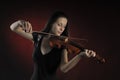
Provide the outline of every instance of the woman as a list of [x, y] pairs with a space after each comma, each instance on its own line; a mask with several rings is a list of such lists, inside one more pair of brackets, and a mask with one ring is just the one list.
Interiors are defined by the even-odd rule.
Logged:
[[[28, 39], [34, 42], [34, 51], [33, 55], [34, 65], [34, 70], [32, 78], [32, 80], [57, 80], [56, 76], [56, 72], [57, 68], [60, 68], [61, 71], [66, 72], [67, 72], [75, 66], [79, 61], [82, 57], [83, 56], [90, 57], [94, 57], [96, 55], [94, 51], [90, 50], [87, 49], [79, 54], [78, 54], [70, 60], [68, 62], [68, 52], [66, 48], [64, 47], [59, 48], [53, 47], [50, 46], [49, 42], [51, 35], [44, 35], [38, 32], [34, 32], [33, 33], [31, 24], [27, 21], [21, 20], [19, 20], [10, 25], [10, 29], [23, 37]], [[45, 27], [42, 31], [43, 32], [44, 32], [56, 35], [57, 36], [68, 36], [68, 17], [62, 12], [57, 11], [52, 15], [48, 21], [48, 22]], [[67, 41], [68, 39], [66, 38], [65, 40]]]

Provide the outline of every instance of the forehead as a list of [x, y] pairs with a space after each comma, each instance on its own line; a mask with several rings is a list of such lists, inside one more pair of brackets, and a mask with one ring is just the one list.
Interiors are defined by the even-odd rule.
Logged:
[[61, 23], [67, 23], [67, 19], [64, 17], [59, 17], [56, 21], [56, 22]]

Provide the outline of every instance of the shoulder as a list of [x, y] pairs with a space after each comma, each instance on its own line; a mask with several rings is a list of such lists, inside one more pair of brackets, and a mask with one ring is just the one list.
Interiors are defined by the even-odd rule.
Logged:
[[33, 41], [39, 41], [41, 39], [42, 35], [37, 31], [33, 31], [32, 33], [33, 39]]

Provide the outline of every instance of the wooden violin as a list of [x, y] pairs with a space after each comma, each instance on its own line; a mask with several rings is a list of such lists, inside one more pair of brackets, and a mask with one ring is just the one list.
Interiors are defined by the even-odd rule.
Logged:
[[[68, 37], [64, 36], [57, 36], [53, 34], [43, 32], [39, 32], [40, 34], [47, 35], [51, 35], [51, 37], [49, 39], [50, 43], [49, 41], [51, 47], [53, 47], [62, 48], [62, 47], [67, 49], [68, 51], [68, 53], [72, 53], [79, 54], [80, 52], [85, 50], [86, 49], [82, 47], [82, 46], [75, 42], [69, 39]], [[97, 61], [101, 63], [105, 63], [105, 59], [100, 56], [99, 56], [97, 53], [95, 57], [94, 57]], [[68, 39], [66, 42], [65, 39], [68, 38]]]

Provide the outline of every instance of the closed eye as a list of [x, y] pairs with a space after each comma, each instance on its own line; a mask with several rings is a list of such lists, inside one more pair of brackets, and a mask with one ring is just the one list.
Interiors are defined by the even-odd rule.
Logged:
[[62, 26], [62, 24], [58, 24], [58, 26]]

